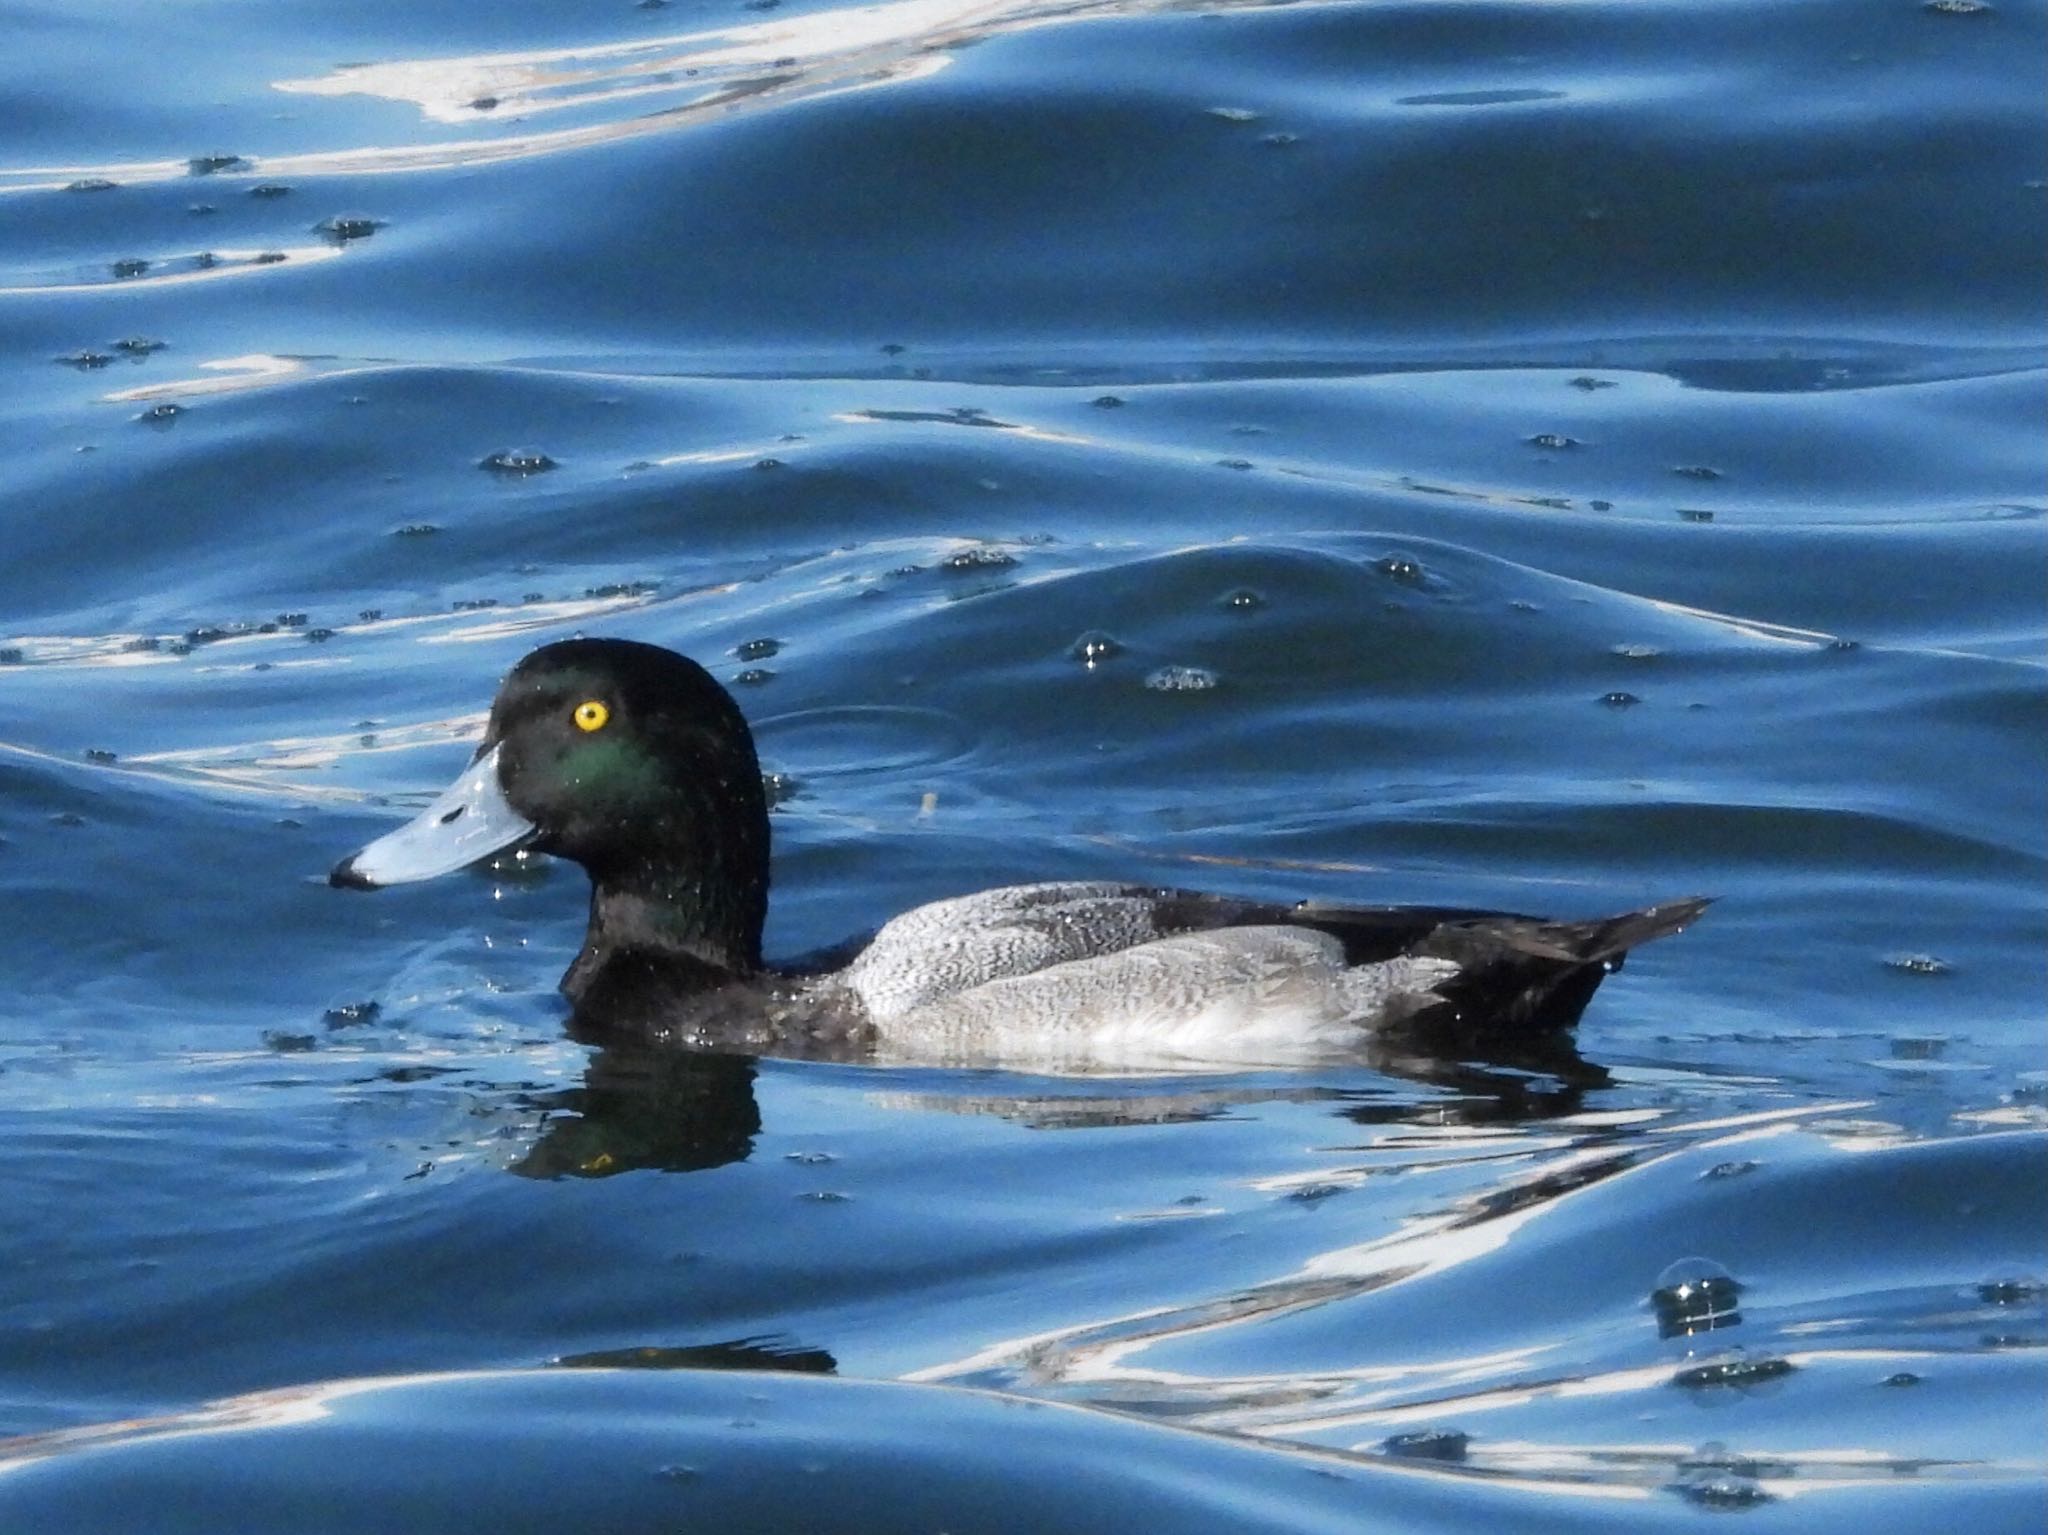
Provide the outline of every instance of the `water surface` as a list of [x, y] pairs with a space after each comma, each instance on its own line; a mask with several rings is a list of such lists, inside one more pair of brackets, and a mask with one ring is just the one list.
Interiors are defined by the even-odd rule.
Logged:
[[[11, 1239], [0, 1292], [0, 1508], [21, 1528], [634, 1528], [676, 1517], [754, 1528], [1118, 1528], [1648, 1528], [1733, 1511], [1762, 1529], [2037, 1528], [2043, 1485], [2044, 882], [2043, 9], [2039, 4], [1073, 4], [298, 6], [284, 19], [217, 1], [120, 17], [66, 2], [0, 8], [0, 893], [8, 929], [0, 1104]], [[1114, 1078], [656, 1055], [572, 1042], [554, 985], [582, 930], [581, 876], [535, 863], [365, 898], [327, 889], [323, 871], [453, 776], [499, 675], [533, 644], [612, 633], [681, 647], [735, 686], [777, 785], [773, 953], [830, 944], [913, 902], [1016, 879], [1132, 877], [1268, 896], [1493, 905], [1579, 916], [1699, 891], [1719, 904], [1604, 987], [1578, 1033], [1583, 1066], [1549, 1075], [1472, 1062]]]

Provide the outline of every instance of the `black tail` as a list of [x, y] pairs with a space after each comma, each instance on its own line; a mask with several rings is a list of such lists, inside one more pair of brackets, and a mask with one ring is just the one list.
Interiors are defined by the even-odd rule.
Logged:
[[1686, 898], [1602, 919], [1566, 922], [1502, 916], [1445, 922], [1409, 952], [1457, 961], [1460, 973], [1437, 988], [1441, 1001], [1419, 1010], [1404, 1025], [1414, 1037], [1446, 1040], [1469, 1048], [1573, 1028], [1601, 981], [1624, 964], [1627, 953], [1638, 945], [1681, 931], [1711, 903], [1705, 898]]

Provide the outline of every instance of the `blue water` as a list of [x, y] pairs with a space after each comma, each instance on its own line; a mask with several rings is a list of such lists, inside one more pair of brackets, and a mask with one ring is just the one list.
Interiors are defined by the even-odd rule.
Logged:
[[[2040, 0], [1492, 4], [572, 3], [108, 7], [0, 2], [0, 1185], [0, 1525], [28, 1530], [997, 1529], [1653, 1529], [1739, 1512], [1746, 1528], [2037, 1530], [2047, 1485], [2048, 451], [2044, 20]], [[323, 871], [453, 776], [500, 673], [534, 644], [582, 631], [669, 643], [731, 680], [777, 779], [774, 954], [830, 944], [913, 902], [1016, 879], [1130, 877], [1278, 897], [1496, 905], [1577, 916], [1698, 892], [1719, 904], [1604, 986], [1556, 1075], [1472, 1061], [1109, 1079], [640, 1053], [573, 1042], [554, 985], [584, 920], [576, 870], [515, 866], [370, 897], [327, 889]]]

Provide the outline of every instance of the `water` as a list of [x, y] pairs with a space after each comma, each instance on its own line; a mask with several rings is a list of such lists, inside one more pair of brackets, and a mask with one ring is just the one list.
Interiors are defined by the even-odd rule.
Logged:
[[[0, 1510], [19, 1529], [736, 1527], [947, 1528], [1648, 1528], [1739, 1512], [1749, 1527], [2037, 1529], [2044, 1481], [2044, 993], [2043, 6], [1689, 5], [493, 5], [94, 8], [58, 2], [0, 10], [0, 724], [0, 1154], [10, 1235], [0, 1293]], [[1604, 987], [1557, 1076], [1466, 1063], [1101, 1079], [638, 1054], [568, 1040], [553, 984], [581, 934], [581, 877], [533, 866], [364, 897], [325, 888], [324, 869], [451, 778], [499, 674], [530, 646], [578, 631], [671, 643], [733, 680], [778, 786], [773, 953], [829, 944], [912, 902], [1015, 879], [1132, 876], [1271, 896], [1493, 904], [1582, 916], [1700, 891], [1720, 904]]]

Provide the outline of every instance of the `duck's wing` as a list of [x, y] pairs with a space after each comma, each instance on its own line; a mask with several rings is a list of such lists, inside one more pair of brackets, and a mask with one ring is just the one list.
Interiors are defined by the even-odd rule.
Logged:
[[1449, 960], [1407, 956], [1356, 966], [1345, 964], [1342, 945], [1328, 934], [1298, 926], [1233, 926], [1161, 937], [1109, 952], [992, 979], [905, 1010], [876, 1025], [876, 1051], [924, 1061], [994, 1064], [1064, 1072], [1163, 1070], [1253, 1065], [1288, 1066], [1356, 1056], [1378, 1029], [1440, 1000], [1433, 988], [1458, 968]]
[[1161, 891], [1146, 887], [1098, 882], [1062, 882], [1002, 887], [912, 908], [887, 922], [839, 976], [877, 1024], [992, 981], [1035, 973], [1052, 965], [1115, 953], [1171, 934], [1158, 920]]
[[[989, 982], [1034, 973], [1052, 965], [1109, 955], [1166, 937], [1253, 927], [1309, 927], [1339, 940], [1343, 963], [1355, 966], [1400, 957], [1451, 923], [1527, 921], [1496, 912], [1436, 907], [1359, 907], [1261, 902], [1176, 888], [1107, 882], [1054, 882], [1001, 887], [918, 906], [888, 921], [851, 958], [839, 975], [878, 1022]], [[828, 968], [815, 956], [798, 968], [814, 972]]]
[[1456, 1042], [1570, 1028], [1602, 978], [1619, 966], [1628, 948], [1682, 929], [1708, 904], [1695, 898], [1585, 922], [1557, 922], [1498, 911], [1444, 907], [1368, 907], [1260, 902], [1179, 889], [1104, 882], [1067, 882], [1004, 887], [920, 906], [889, 921], [839, 976], [877, 1026], [978, 987], [1082, 960], [1103, 958], [1168, 938], [1241, 929], [1306, 929], [1334, 940], [1336, 963], [1353, 968], [1407, 958], [1449, 961], [1453, 968], [1435, 976], [1430, 1006], [1405, 1010], [1403, 1025]]

